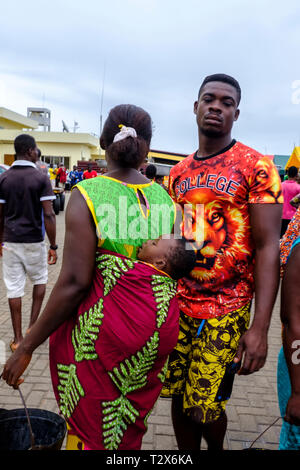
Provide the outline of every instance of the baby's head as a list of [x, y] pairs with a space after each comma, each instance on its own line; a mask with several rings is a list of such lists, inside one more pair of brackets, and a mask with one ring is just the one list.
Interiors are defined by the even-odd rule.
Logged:
[[187, 249], [188, 242], [185, 238], [175, 239], [173, 235], [169, 235], [167, 239], [161, 237], [155, 240], [149, 240], [142, 245], [139, 249], [137, 255], [138, 260], [146, 262], [153, 265], [160, 270], [165, 272], [170, 275], [173, 279], [177, 280], [188, 275], [194, 268], [196, 261], [196, 255], [193, 249]]

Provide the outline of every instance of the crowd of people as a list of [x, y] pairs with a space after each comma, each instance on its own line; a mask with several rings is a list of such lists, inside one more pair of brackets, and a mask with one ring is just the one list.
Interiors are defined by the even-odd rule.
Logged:
[[47, 164], [44, 163], [45, 168], [47, 168], [48, 175], [50, 179], [51, 185], [53, 189], [56, 187], [66, 189], [66, 183], [69, 183], [69, 190], [78, 183], [85, 179], [89, 179], [98, 176], [97, 170], [94, 170], [92, 164], [89, 162], [87, 165], [87, 169], [83, 170], [81, 167], [74, 165], [72, 170], [69, 171], [64, 165], [63, 163], [55, 167], [53, 163], [50, 163], [48, 168]]
[[[18, 386], [36, 348], [50, 337], [50, 368], [53, 387], [59, 408], [68, 423], [67, 449], [104, 450], [139, 450], [147, 427], [147, 420], [158, 397], [171, 398], [173, 426], [179, 450], [199, 450], [204, 437], [209, 450], [222, 450], [227, 427], [226, 405], [231, 395], [235, 374], [249, 375], [263, 368], [267, 356], [268, 333], [272, 313], [282, 276], [281, 306], [282, 346], [278, 363], [278, 394], [283, 423], [279, 449], [300, 449], [300, 367], [293, 352], [295, 342], [300, 340], [298, 271], [300, 250], [299, 235], [300, 209], [296, 210], [298, 190], [294, 170], [289, 171], [288, 180], [282, 184], [273, 160], [232, 138], [232, 128], [240, 113], [241, 88], [234, 78], [222, 73], [204, 78], [194, 105], [198, 136], [198, 149], [170, 170], [168, 192], [157, 180], [155, 169], [150, 164], [144, 175], [141, 171], [149, 151], [152, 134], [151, 116], [135, 105], [118, 105], [110, 111], [99, 140], [107, 159], [107, 172], [96, 178], [88, 167], [88, 174], [80, 180], [76, 166], [70, 174], [73, 187], [66, 212], [66, 228], [61, 271], [42, 314], [36, 315], [24, 337], [20, 334], [13, 340], [14, 352], [5, 365], [2, 377], [10, 386]], [[41, 210], [44, 210], [47, 234], [50, 242], [49, 262], [53, 262], [57, 247], [50, 228], [52, 189], [44, 174], [36, 175], [35, 192], [23, 187], [23, 201], [35, 197], [36, 232], [32, 237], [16, 228], [15, 219], [24, 217], [23, 213], [15, 215], [16, 203], [12, 194], [26, 172], [27, 184], [31, 185], [38, 156], [35, 142], [23, 141], [20, 148], [15, 141], [16, 163], [0, 179], [0, 233], [3, 244], [3, 270], [10, 303], [17, 298], [18, 310], [11, 318], [19, 318], [23, 282], [12, 282], [16, 268], [11, 258], [16, 248], [11, 244], [41, 244]], [[34, 283], [44, 285], [46, 279], [37, 279], [28, 271]], [[25, 217], [32, 217], [32, 208]]]

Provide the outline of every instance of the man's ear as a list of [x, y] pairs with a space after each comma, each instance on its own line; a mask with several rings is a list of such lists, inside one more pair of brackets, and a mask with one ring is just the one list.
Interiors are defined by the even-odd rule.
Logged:
[[199, 101], [195, 101], [194, 104], [194, 109], [193, 110], [194, 114], [197, 114], [198, 102]]
[[240, 110], [238, 109], [236, 109], [235, 114], [234, 120], [237, 121], [240, 114]]

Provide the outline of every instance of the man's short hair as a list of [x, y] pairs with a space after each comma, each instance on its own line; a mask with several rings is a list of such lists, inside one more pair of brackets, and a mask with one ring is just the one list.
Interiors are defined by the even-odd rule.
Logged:
[[241, 99], [241, 89], [239, 84], [237, 80], [230, 76], [225, 74], [217, 73], [219, 74], [208, 75], [210, 76], [205, 77], [205, 78], [202, 83], [199, 90], [198, 97], [199, 99], [202, 90], [205, 85], [210, 82], [215, 82], [215, 81], [229, 84], [230, 85], [236, 89], [238, 97], [238, 103], [236, 104], [239, 104]]
[[184, 277], [187, 277], [194, 268], [196, 263], [196, 253], [191, 247], [188, 241], [183, 237], [176, 240], [176, 245], [174, 248], [170, 248], [167, 253], [167, 262], [169, 263], [171, 272], [170, 274], [173, 279], [177, 280]]
[[35, 140], [32, 136], [25, 134], [21, 134], [15, 138], [14, 145], [16, 155], [24, 155], [31, 149], [35, 148], [36, 144]]
[[155, 177], [157, 173], [157, 169], [155, 165], [153, 164], [149, 164], [146, 168], [145, 172], [145, 176], [150, 179], [156, 178]]

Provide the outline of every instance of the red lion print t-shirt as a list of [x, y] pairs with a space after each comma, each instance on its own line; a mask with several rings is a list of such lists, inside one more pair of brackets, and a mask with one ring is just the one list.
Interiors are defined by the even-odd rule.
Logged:
[[249, 217], [249, 204], [264, 203], [282, 203], [281, 182], [276, 168], [271, 159], [240, 143], [233, 140], [231, 144], [220, 153], [204, 158], [197, 158], [197, 152], [189, 156], [172, 168], [169, 180], [169, 193], [181, 207], [183, 215], [180, 230], [188, 240], [192, 240], [191, 246], [197, 253], [196, 265], [190, 276], [179, 281], [178, 286], [178, 295], [180, 308], [186, 315], [204, 319], [218, 317], [229, 313], [245, 305], [252, 299], [254, 290], [254, 252]]

